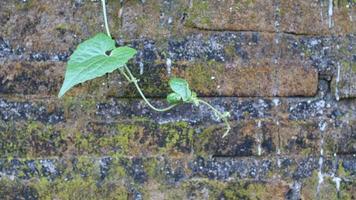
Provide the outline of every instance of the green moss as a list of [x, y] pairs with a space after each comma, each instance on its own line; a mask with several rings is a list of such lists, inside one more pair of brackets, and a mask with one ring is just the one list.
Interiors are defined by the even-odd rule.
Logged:
[[233, 57], [236, 55], [236, 51], [234, 45], [230, 44], [232, 45], [227, 45], [224, 47], [224, 51], [228, 57], [232, 58]]
[[96, 142], [97, 141], [93, 134], [85, 134], [85, 135], [80, 132], [76, 132], [74, 135], [74, 140], [75, 144], [74, 145], [78, 152], [82, 154], [82, 155], [94, 153], [97, 150], [95, 146], [94, 145]]
[[306, 46], [303, 46], [302, 44], [301, 50], [304, 54], [304, 56], [308, 58], [312, 56], [312, 52], [313, 53], [311, 49]]
[[[216, 89], [217, 82], [215, 81], [218, 80], [218, 81], [223, 79], [223, 78], [219, 76], [223, 76], [224, 72], [224, 66], [220, 63], [218, 63], [214, 61], [210, 61], [206, 62], [197, 62], [193, 64], [193, 65], [186, 68], [184, 70], [181, 75], [188, 81], [192, 89], [198, 93], [198, 95], [211, 95], [211, 91], [215, 91]], [[212, 79], [213, 75], [214, 76], [216, 80]]]
[[244, 11], [242, 10], [247, 9], [255, 4], [257, 2], [254, 0], [246, 0], [242, 1], [236, 1], [234, 6], [237, 11]]
[[[317, 171], [314, 171], [311, 177], [306, 179], [303, 181], [302, 190], [302, 195], [303, 199], [326, 199], [324, 200], [333, 199], [338, 199], [338, 193], [336, 189], [336, 185], [333, 181], [331, 177], [324, 176], [324, 180], [320, 185]], [[316, 192], [318, 187], [319, 187], [319, 193]]]
[[194, 153], [197, 155], [204, 157], [208, 157], [209, 155], [209, 151], [206, 149], [205, 148], [206, 145], [210, 143], [212, 139], [219, 138], [221, 137], [214, 135], [216, 134], [220, 134], [221, 136], [221, 131], [219, 131], [221, 127], [215, 126], [209, 126], [203, 130], [203, 132], [198, 135], [197, 136], [194, 141]]
[[338, 165], [337, 171], [337, 175], [341, 177], [350, 177], [350, 172], [345, 171], [345, 169], [342, 164], [342, 161], [340, 161]]
[[10, 180], [6, 178], [0, 179], [0, 199], [21, 199], [27, 196], [27, 199], [30, 196], [40, 199], [48, 200], [55, 199], [67, 200], [74, 199], [112, 199], [125, 200], [129, 197], [129, 192], [121, 181], [105, 181], [98, 183], [95, 178], [89, 177], [84, 177], [76, 176], [69, 180], [57, 179], [53, 181], [50, 181], [46, 178], [32, 179], [24, 182], [17, 180]]
[[356, 73], [356, 63], [352, 62], [351, 67], [353, 73]]
[[102, 155], [113, 155], [117, 156], [124, 155], [133, 155], [139, 152], [140, 148], [138, 143], [135, 138], [142, 134], [144, 128], [137, 124], [132, 124], [120, 123], [116, 125], [110, 124], [103, 126], [103, 124], [95, 124], [91, 124], [92, 132], [83, 132], [85, 133], [77, 132], [74, 137], [75, 146], [79, 153], [95, 154]]
[[186, 22], [187, 27], [188, 26], [195, 27], [196, 25], [196, 23], [200, 23], [203, 25], [207, 26], [211, 25], [211, 19], [210, 21], [211, 16], [209, 14], [209, 2], [207, 1], [194, 1], [193, 6], [188, 12], [188, 16], [189, 16]]
[[181, 186], [181, 190], [186, 191], [189, 197], [197, 199], [206, 199], [207, 195], [209, 198], [207, 199], [220, 199], [224, 196], [224, 199], [234, 200], [245, 199], [257, 200], [262, 199], [279, 199], [284, 197], [286, 192], [288, 191], [288, 187], [280, 184], [262, 182], [244, 181], [239, 181], [225, 182], [214, 180], [202, 179], [204, 180], [184, 182]]
[[188, 123], [186, 122], [177, 122], [175, 123], [166, 124], [161, 126], [160, 127], [160, 131], [163, 135], [161, 136], [165, 138], [165, 140], [164, 147], [160, 148], [161, 153], [162, 152], [172, 152], [170, 153], [177, 152], [186, 152], [190, 151], [193, 139], [194, 129], [190, 128]]
[[76, 168], [79, 170], [75, 172], [82, 175], [86, 177], [97, 178], [100, 176], [99, 172], [99, 168], [98, 164], [95, 159], [85, 156], [79, 156], [76, 164]]
[[158, 178], [156, 177], [160, 175], [159, 174], [157, 171], [158, 167], [157, 168], [158, 164], [158, 163], [156, 159], [154, 158], [149, 159], [145, 160], [144, 165], [145, 172], [146, 172], [149, 178], [154, 178], [152, 179]]
[[201, 17], [200, 20], [201, 24], [205, 27], [210, 27], [208, 26], [212, 25], [211, 19], [208, 17]]
[[[5, 177], [2, 177], [0, 180], [0, 199], [25, 199], [24, 196], [27, 195], [28, 198], [34, 197], [35, 198], [39, 197], [35, 189], [31, 187], [26, 186], [25, 184], [17, 180], [11, 180]], [[25, 190], [27, 194], [24, 194], [25, 192]]]
[[356, 195], [356, 182], [354, 181], [350, 182], [346, 181], [342, 181], [340, 185], [340, 190], [338, 194], [338, 199], [343, 200], [348, 200], [353, 199]]
[[272, 191], [268, 184], [258, 183], [252, 183], [254, 182], [247, 183], [237, 182], [239, 183], [234, 183], [229, 185], [228, 187], [224, 189], [224, 196], [228, 199], [249, 199], [254, 200], [275, 198], [278, 199], [278, 197], [274, 196], [277, 194], [272, 194], [271, 191]]
[[16, 9], [19, 10], [28, 10], [32, 9], [36, 6], [39, 6], [35, 4], [38, 2], [34, 0], [30, 0], [25, 2], [20, 1], [22, 2], [16, 2], [15, 5]]
[[23, 123], [19, 124], [12, 123], [0, 124], [2, 130], [0, 133], [0, 154], [4, 155], [7, 157], [25, 157], [30, 158], [35, 157], [52, 156], [56, 155], [61, 154], [66, 147], [65, 138], [65, 134], [59, 129], [51, 125], [45, 125], [39, 122], [35, 121], [28, 121], [27, 123]]
[[62, 99], [62, 105], [64, 109], [64, 114], [66, 118], [70, 118], [73, 114], [73, 113], [77, 114], [82, 113], [95, 113], [97, 100], [94, 98], [83, 97], [79, 96], [75, 96], [65, 95]]
[[128, 192], [124, 186], [118, 183], [112, 183], [106, 182], [99, 186], [94, 179], [88, 178], [76, 177], [67, 181], [62, 180], [58, 180], [51, 182], [43, 178], [39, 180], [31, 181], [30, 185], [37, 190], [40, 199], [61, 199], [65, 200], [74, 199], [118, 199], [123, 200], [128, 198]]
[[178, 131], [173, 129], [169, 129], [167, 132], [166, 143], [165, 147], [169, 149], [171, 149], [179, 142], [180, 136], [179, 132]]
[[[83, 156], [77, 157], [77, 161], [73, 162], [68, 160], [65, 169], [61, 170], [62, 175], [53, 180], [50, 180], [46, 177], [34, 178], [24, 181], [17, 179], [13, 181], [5, 178], [0, 179], [0, 199], [16, 199], [12, 196], [20, 197], [24, 193], [28, 194], [30, 191], [40, 199], [118, 199], [127, 199], [129, 191], [125, 187], [126, 173], [124, 169], [120, 164], [117, 159], [114, 159], [107, 176], [104, 180], [101, 179], [100, 172], [100, 168], [98, 164], [98, 159]], [[70, 165], [74, 163], [74, 167]]]
[[119, 124], [117, 127], [118, 132], [120, 132], [117, 135], [112, 137], [108, 142], [111, 143], [120, 145], [121, 149], [122, 149], [122, 153], [127, 154], [130, 152], [130, 148], [134, 146], [130, 146], [130, 143], [134, 141], [132, 141], [136, 133], [138, 133], [139, 128], [135, 125], [127, 124]]
[[333, 181], [331, 177], [326, 177], [320, 187], [320, 193], [319, 195], [320, 199], [324, 199], [326, 200], [330, 199], [331, 200], [338, 199], [338, 192], [336, 187], [336, 183], [334, 182]]
[[323, 148], [326, 155], [332, 155], [333, 153], [337, 151], [338, 145], [335, 141], [335, 140], [332, 135], [328, 135], [324, 136], [324, 141]]
[[300, 151], [300, 155], [307, 156], [309, 156], [315, 152], [315, 150], [314, 152], [312, 148], [304, 148]]
[[316, 199], [316, 195], [318, 180], [317, 172], [315, 171], [314, 171], [311, 177], [307, 179], [303, 182], [302, 191], [302, 196], [306, 199]]
[[347, 5], [349, 5], [349, 0], [333, 0], [333, 3], [335, 7], [342, 8], [346, 8]]
[[59, 23], [61, 24], [56, 25], [55, 29], [59, 31], [65, 31], [70, 30], [70, 28], [69, 24], [63, 23]]

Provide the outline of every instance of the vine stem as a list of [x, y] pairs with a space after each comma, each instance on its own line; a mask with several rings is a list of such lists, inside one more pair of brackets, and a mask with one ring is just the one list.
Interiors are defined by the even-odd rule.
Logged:
[[227, 129], [226, 127], [226, 132], [224, 133], [222, 137], [226, 137], [231, 129], [231, 127], [228, 121], [226, 116], [225, 116], [219, 111], [207, 102], [203, 100], [199, 99], [197, 100], [201, 103], [202, 103], [207, 106], [212, 110], [213, 110], [215, 114], [217, 114], [220, 119], [223, 120], [226, 125]]
[[[151, 104], [145, 96], [140, 87], [138, 84], [138, 80], [133, 76], [129, 68], [125, 65], [124, 68], [124, 70], [121, 70], [120, 71], [126, 79], [130, 82], [134, 83], [134, 84], [138, 91], [141, 96], [147, 105], [152, 109], [158, 112], [164, 112], [169, 110], [175, 107], [178, 104], [175, 104], [165, 108], [157, 108]], [[127, 74], [123, 71], [126, 70]]]
[[104, 22], [106, 31], [108, 36], [111, 38], [110, 30], [109, 29], [107, 15], [105, 1], [107, 0], [101, 0], [102, 4], [103, 13], [104, 17]]

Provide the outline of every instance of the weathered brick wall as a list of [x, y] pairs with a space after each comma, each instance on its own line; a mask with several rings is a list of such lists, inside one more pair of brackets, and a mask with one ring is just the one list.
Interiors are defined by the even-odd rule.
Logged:
[[144, 91], [157, 106], [166, 105], [164, 97], [168, 90], [167, 79], [176, 75], [186, 78], [197, 93], [222, 111], [231, 111], [231, 122], [233, 129], [228, 137], [222, 139], [223, 127], [205, 106], [183, 105], [167, 113], [157, 113], [149, 109], [139, 98], [133, 87], [123, 80], [117, 72], [85, 83], [73, 89], [61, 100], [56, 97], [63, 80], [66, 61], [78, 43], [103, 30], [103, 20], [99, 1], [78, 0], [1, 0], [0, 5], [0, 199], [339, 199], [356, 199], [356, 0], [123, 0], [109, 0], [108, 7], [110, 26], [119, 46], [126, 44], [140, 50], [130, 66], [139, 79]]

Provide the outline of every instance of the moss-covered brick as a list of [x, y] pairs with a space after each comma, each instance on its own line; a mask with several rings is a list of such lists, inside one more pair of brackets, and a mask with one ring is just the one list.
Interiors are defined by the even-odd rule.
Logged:
[[249, 30], [253, 30], [269, 32], [274, 30], [273, 21], [274, 23], [274, 11], [272, 2], [260, 1], [261, 0], [245, 1], [240, 1], [226, 0], [223, 2], [217, 2], [212, 0], [210, 1], [192, 1], [190, 6], [187, 12], [188, 14], [185, 25], [189, 27], [208, 30], [224, 30], [228, 31]]
[[303, 185], [302, 186], [301, 194], [302, 198], [307, 199], [318, 199], [316, 198], [325, 199], [353, 199], [355, 195], [354, 192], [355, 185], [351, 180], [351, 182], [338, 177], [331, 177], [326, 174], [323, 174], [323, 181], [319, 182], [320, 179], [317, 173], [318, 172], [314, 172], [312, 176], [304, 181]]

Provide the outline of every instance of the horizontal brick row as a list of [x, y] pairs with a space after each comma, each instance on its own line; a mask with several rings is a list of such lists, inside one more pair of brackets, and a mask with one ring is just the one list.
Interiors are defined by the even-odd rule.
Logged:
[[284, 32], [296, 34], [315, 35], [329, 35], [333, 34], [338, 35], [356, 32], [354, 19], [352, 20], [355, 15], [355, 3], [348, 1], [324, 1], [320, 2], [316, 1], [301, 0], [267, 1], [260, 0], [254, 1], [235, 1], [231, 0], [213, 1], [215, 0], [201, 1], [197, 0], [187, 1], [182, 0], [173, 2], [155, 1], [152, 3], [147, 3], [129, 2], [124, 5], [123, 12], [123, 28], [125, 35], [136, 38], [140, 36], [159, 37], [163, 37], [177, 34], [184, 34], [192, 30], [186, 30], [186, 28], [191, 28], [199, 30], [222, 31], [229, 31], [254, 30], [262, 32]]
[[[152, 111], [140, 101], [127, 99], [117, 100], [112, 99], [105, 102], [97, 102], [93, 100], [67, 99], [63, 101], [48, 101], [40, 100], [36, 102], [1, 100], [0, 105], [1, 110], [0, 151], [3, 156], [26, 156], [31, 157], [77, 155], [111, 155], [115, 154], [148, 156], [168, 154], [182, 156], [194, 153], [199, 155], [239, 157], [244, 156], [283, 155], [318, 155], [322, 148], [327, 155], [340, 154], [351, 154], [356, 151], [354, 144], [355, 106], [348, 103], [335, 105], [324, 100], [309, 100], [299, 101], [287, 99], [240, 99], [232, 98], [228, 99], [214, 98], [209, 100], [214, 106], [222, 111], [231, 111], [230, 122], [232, 126], [231, 133], [225, 138], [221, 138], [224, 131], [224, 124], [214, 117], [208, 107], [202, 106], [182, 105], [166, 113], [159, 113]], [[153, 101], [154, 105], [161, 106], [167, 105], [161, 101]]]
[[[316, 94], [319, 76], [326, 79], [333, 79], [332, 89], [337, 88], [338, 98], [345, 98], [354, 97], [355, 83], [354, 79], [353, 66], [355, 54], [352, 45], [355, 41], [355, 37], [351, 36], [334, 38], [330, 37], [311, 37], [284, 35], [280, 38], [280, 44], [275, 44], [273, 34], [262, 34], [257, 32], [237, 33], [228, 32], [205, 35], [198, 34], [179, 39], [172, 39], [166, 42], [169, 47], [159, 46], [159, 41], [145, 40], [130, 43], [140, 51], [129, 66], [139, 79], [144, 92], [149, 96], [164, 97], [169, 91], [167, 83], [169, 78], [173, 76], [179, 76], [187, 79], [193, 90], [197, 91], [199, 95], [209, 96], [312, 96]], [[49, 96], [47, 95], [57, 95], [62, 83], [65, 71], [67, 55], [57, 54], [34, 54], [26, 51], [17, 56], [10, 44], [1, 51], [6, 57], [0, 58], [0, 82], [0, 92], [4, 94], [23, 94]], [[71, 90], [68, 95], [88, 94], [96, 96], [138, 97], [138, 93], [116, 72], [98, 79], [89, 81]], [[163, 53], [168, 51], [167, 56]], [[5, 55], [8, 51], [10, 55]]]
[[[0, 192], [0, 198], [10, 198], [15, 194], [33, 196], [32, 198], [56, 197], [61, 198], [107, 198], [114, 194], [123, 199], [127, 198], [127, 195], [138, 195], [153, 199], [158, 193], [162, 199], [200, 197], [205, 194], [211, 197], [251, 197], [256, 195], [262, 198], [272, 197], [270, 193], [273, 192], [273, 199], [282, 199], [295, 197], [313, 199], [318, 196], [322, 196], [326, 199], [332, 199], [337, 196], [349, 199], [354, 195], [355, 186], [352, 181], [355, 174], [354, 164], [356, 160], [352, 157], [332, 158], [324, 158], [324, 163], [320, 172], [319, 170], [319, 157], [298, 158], [288, 157], [272, 158], [272, 157], [257, 159], [252, 158], [234, 159], [205, 159], [201, 157], [181, 159], [164, 158], [160, 157], [156, 158], [98, 157], [81, 157], [30, 159], [16, 159], [0, 160], [0, 169], [1, 173], [0, 184], [3, 188]], [[318, 175], [318, 171], [324, 176], [322, 181]]]
[[[109, 123], [91, 121], [83, 122], [79, 121], [75, 124], [71, 123], [52, 125], [46, 125], [39, 123], [31, 122], [23, 124], [17, 123], [2, 123], [0, 127], [0, 150], [2, 157], [24, 156], [29, 157], [78, 155], [112, 155], [116, 154], [138, 156], [169, 155], [181, 157], [192, 153], [203, 156], [234, 157], [274, 155], [319, 155], [321, 149], [327, 156], [336, 154], [345, 155], [356, 153], [354, 131], [355, 127], [344, 123], [335, 128], [334, 122], [329, 122], [327, 130], [321, 132], [318, 121], [290, 121], [286, 120], [274, 122], [269, 120], [265, 121], [243, 121], [236, 123], [232, 123], [233, 131], [225, 138], [221, 138], [224, 131], [223, 126], [208, 124], [198, 126], [190, 125], [185, 122], [178, 122], [161, 125], [148, 121], [141, 120], [137, 121]], [[354, 120], [347, 123], [355, 124]]]

